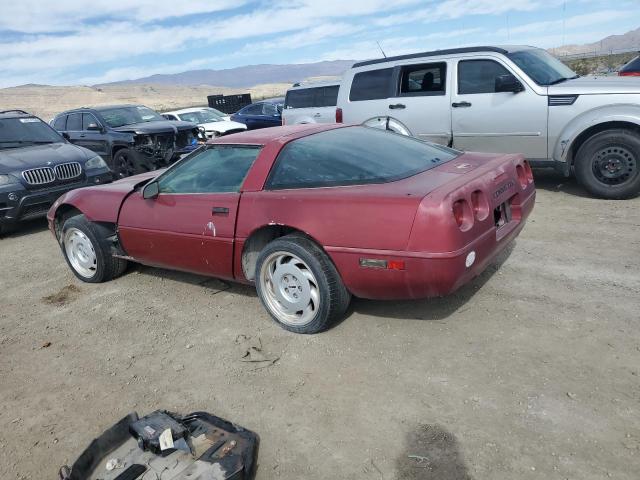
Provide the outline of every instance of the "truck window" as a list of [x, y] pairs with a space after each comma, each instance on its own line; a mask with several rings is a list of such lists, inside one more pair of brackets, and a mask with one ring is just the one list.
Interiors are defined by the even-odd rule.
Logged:
[[379, 99], [388, 98], [390, 93], [390, 88], [392, 80], [393, 68], [387, 68], [383, 69], [375, 70], [357, 73], [354, 77], [351, 87], [349, 100], [353, 101], [358, 101]]
[[98, 122], [94, 115], [90, 113], [83, 113], [82, 117], [83, 121], [82, 126], [82, 130], [84, 131], [88, 130], [88, 128], [90, 124], [94, 124], [98, 125]]
[[66, 131], [82, 131], [82, 113], [73, 113], [68, 116], [67, 120]]
[[504, 75], [508, 75], [510, 72], [496, 61], [490, 60], [465, 60], [458, 63], [458, 94], [465, 94], [495, 93], [495, 81], [498, 76]]
[[307, 88], [305, 89], [291, 90], [286, 93], [285, 102], [285, 108], [310, 108], [316, 106], [314, 98], [315, 98], [317, 91], [322, 90], [319, 88]]
[[66, 122], [67, 116], [65, 115], [59, 115], [55, 120], [53, 124], [53, 128], [59, 131], [64, 131], [66, 127]]
[[402, 96], [435, 95], [445, 95], [446, 63], [442, 62], [439, 63], [424, 64], [403, 66], [401, 69], [400, 94]]
[[337, 100], [339, 89], [339, 84], [334, 86], [327, 86], [319, 89], [318, 102], [317, 106], [322, 107], [329, 107], [337, 105]]

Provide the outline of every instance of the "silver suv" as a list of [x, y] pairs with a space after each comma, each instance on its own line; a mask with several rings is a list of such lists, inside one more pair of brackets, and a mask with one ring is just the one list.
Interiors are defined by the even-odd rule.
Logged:
[[435, 51], [360, 62], [345, 73], [338, 97], [338, 104], [345, 122], [367, 124], [466, 150], [486, 152], [524, 153], [533, 166], [552, 166], [567, 176], [574, 173], [581, 184], [594, 195], [606, 198], [628, 198], [640, 194], [640, 80], [631, 78], [611, 77], [581, 77], [543, 49], [523, 46], [475, 47]]

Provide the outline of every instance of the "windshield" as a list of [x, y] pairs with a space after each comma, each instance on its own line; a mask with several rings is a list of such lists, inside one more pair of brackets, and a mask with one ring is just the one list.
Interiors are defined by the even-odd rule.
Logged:
[[59, 134], [46, 124], [36, 117], [23, 117], [21, 118], [10, 118], [0, 119], [0, 149], [11, 148], [15, 148], [27, 145], [53, 143], [60, 143], [65, 141]]
[[165, 120], [162, 116], [150, 108], [142, 106], [133, 106], [129, 107], [119, 107], [100, 110], [100, 113], [105, 121], [109, 126], [114, 128], [132, 124]]
[[295, 140], [286, 145], [279, 154], [268, 181], [270, 189], [305, 188], [339, 186], [389, 182], [408, 177], [435, 167], [451, 160], [461, 154], [454, 150], [383, 130], [365, 127], [350, 127], [336, 129], [318, 133]]
[[512, 52], [507, 54], [510, 59], [539, 85], [547, 86], [559, 83], [566, 80], [579, 77], [576, 73], [556, 58], [544, 50], [540, 49], [529, 49]]
[[183, 113], [178, 115], [181, 121], [186, 121], [193, 122], [198, 124], [203, 123], [217, 122], [222, 121], [222, 118], [213, 111], [208, 109], [199, 111]]

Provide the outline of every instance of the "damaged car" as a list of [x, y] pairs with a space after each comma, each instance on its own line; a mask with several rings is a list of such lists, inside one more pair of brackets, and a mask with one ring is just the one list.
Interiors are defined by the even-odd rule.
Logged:
[[196, 107], [167, 112], [161, 115], [168, 120], [179, 120], [192, 122], [197, 124], [205, 130], [205, 134], [208, 139], [230, 134], [237, 133], [247, 130], [247, 126], [241, 123], [230, 121], [228, 116], [217, 110], [207, 107]]
[[52, 126], [74, 144], [90, 149], [102, 157], [111, 168], [116, 178], [121, 178], [162, 168], [171, 164], [182, 156], [195, 150], [205, 139], [203, 131], [193, 122], [169, 121], [150, 108], [140, 105], [112, 105], [77, 109], [66, 111], [57, 115], [51, 122]]
[[521, 231], [534, 206], [535, 190], [531, 168], [521, 154], [466, 153], [382, 130], [360, 126], [310, 124], [270, 128], [221, 137], [161, 172], [143, 174], [106, 185], [71, 192], [61, 197], [48, 212], [48, 223], [71, 270], [80, 280], [90, 283], [105, 282], [123, 274], [129, 261], [255, 285], [260, 299], [271, 316], [284, 328], [297, 333], [315, 333], [326, 329], [345, 315], [352, 295], [370, 299], [418, 299], [450, 294], [482, 272]]

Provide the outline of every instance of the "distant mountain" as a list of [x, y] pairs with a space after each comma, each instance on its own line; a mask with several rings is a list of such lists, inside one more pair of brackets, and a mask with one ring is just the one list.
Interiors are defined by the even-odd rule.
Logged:
[[203, 85], [213, 85], [222, 87], [245, 88], [261, 84], [282, 83], [291, 83], [298, 82], [310, 77], [331, 77], [340, 76], [355, 62], [352, 60], [338, 60], [334, 61], [324, 61], [315, 63], [274, 65], [274, 64], [251, 65], [221, 70], [195, 70], [174, 74], [159, 74], [137, 79], [109, 83], [104, 85], [143, 84], [192, 86]]
[[587, 53], [600, 53], [605, 54], [611, 52], [615, 53], [622, 50], [635, 49], [640, 50], [640, 27], [621, 35], [615, 35], [609, 36], [597, 42], [580, 45], [567, 45], [549, 49], [550, 52], [556, 55], [571, 55]]

